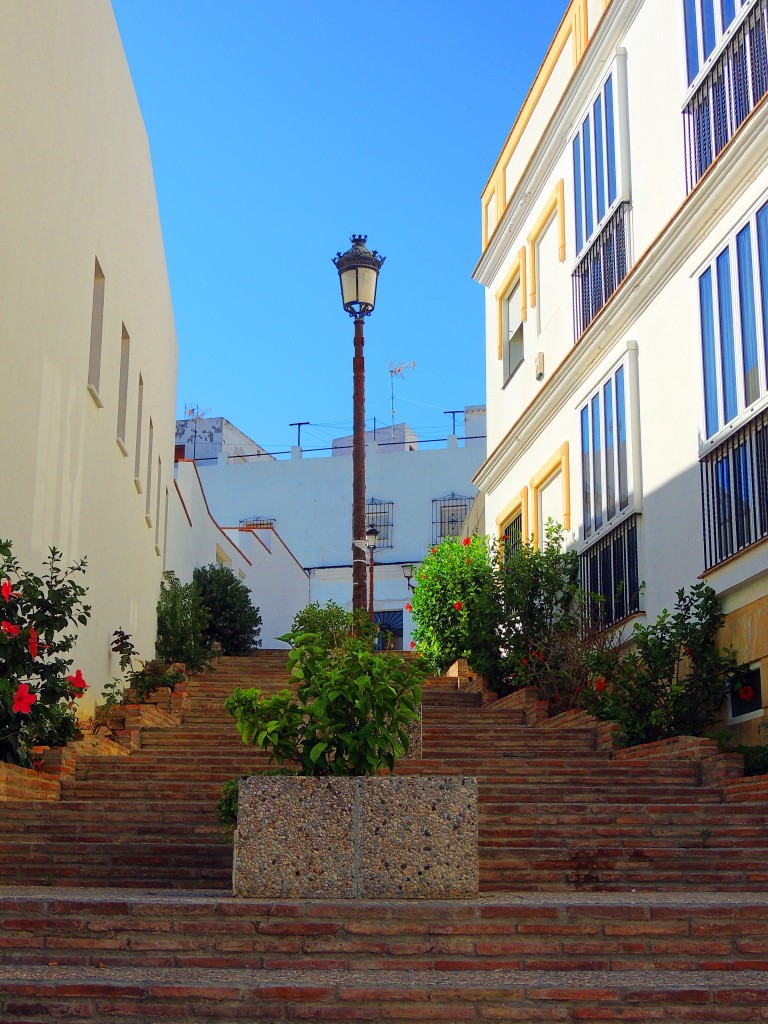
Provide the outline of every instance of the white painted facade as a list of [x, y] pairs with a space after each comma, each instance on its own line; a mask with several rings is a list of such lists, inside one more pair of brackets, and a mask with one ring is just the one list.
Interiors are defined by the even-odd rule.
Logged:
[[[761, 40], [768, 37], [765, 0], [734, 0], [735, 18], [726, 26], [718, 12], [714, 48], [689, 81], [683, 0], [573, 0], [483, 194], [483, 251], [474, 275], [486, 290], [488, 458], [474, 479], [485, 495], [486, 529], [500, 534], [513, 523], [540, 541], [547, 515], [561, 520], [587, 564], [610, 565], [611, 549], [630, 564], [637, 539], [635, 578], [644, 584], [633, 621], [650, 621], [673, 603], [676, 590], [703, 578], [719, 592], [729, 619], [723, 637], [762, 678], [763, 707], [768, 696], [768, 381], [768, 245], [768, 103], [760, 94], [767, 74]], [[743, 103], [741, 124], [728, 124], [714, 101], [718, 68], [725, 68], [730, 107]], [[712, 150], [688, 180], [686, 170], [706, 148], [706, 132], [728, 132], [730, 141], [717, 156]], [[590, 282], [607, 280], [623, 248], [626, 271], [597, 297]], [[765, 714], [759, 708], [735, 720], [735, 728], [750, 732]], [[689, 45], [705, 46], [701, 18], [688, 34]], [[731, 330], [734, 375], [722, 373]], [[700, 148], [686, 158], [686, 130], [697, 137]], [[691, 112], [703, 91], [710, 99], [704, 114]], [[733, 69], [741, 59], [749, 62], [748, 76], [739, 80]], [[609, 168], [609, 131], [613, 133], [614, 167]], [[627, 586], [627, 572], [614, 572], [611, 579]], [[730, 482], [739, 472], [745, 473], [742, 489]], [[714, 279], [715, 300], [702, 298]], [[739, 95], [737, 81], [747, 82], [748, 96]], [[711, 338], [716, 358], [704, 359]], [[587, 219], [587, 185], [593, 224]]]
[[[253, 599], [265, 620], [261, 635], [265, 647], [281, 646], [273, 638], [287, 631], [294, 614], [308, 603], [334, 601], [346, 608], [351, 607], [351, 525], [352, 459], [330, 456], [305, 459], [297, 448], [290, 460], [232, 457], [222, 453], [217, 460], [198, 461], [197, 470], [212, 517], [249, 557], [257, 552], [243, 537], [252, 531], [251, 545], [271, 542], [272, 561], [262, 559], [245, 571]], [[485, 452], [478, 439], [483, 423], [478, 407], [473, 407], [477, 429], [474, 442], [461, 447], [453, 434], [442, 448], [411, 448], [411, 444], [366, 445], [367, 523], [374, 522], [383, 534], [374, 553], [374, 606], [377, 613], [404, 613], [404, 642], [407, 647], [413, 623], [404, 608], [410, 594], [401, 566], [420, 562], [435, 539], [449, 529], [458, 533], [477, 489], [470, 482]], [[175, 551], [169, 567], [181, 566], [180, 576], [191, 575], [190, 555]], [[193, 564], [211, 561], [209, 540], [205, 555], [195, 554]], [[303, 591], [296, 569], [306, 572]], [[179, 482], [187, 465], [179, 463]], [[447, 505], [434, 504], [447, 498]], [[407, 426], [401, 436], [408, 437]]]
[[26, 567], [38, 567], [52, 544], [60, 548], [67, 562], [86, 556], [91, 620], [77, 644], [75, 662], [91, 685], [84, 706], [119, 669], [110, 653], [110, 638], [118, 627], [130, 632], [141, 654], [152, 654], [165, 533], [166, 497], [172, 478], [177, 346], [148, 141], [109, 0], [26, 0], [0, 4], [0, 191], [3, 211], [0, 235], [0, 354], [2, 358], [0, 536], [12, 540], [15, 553]]

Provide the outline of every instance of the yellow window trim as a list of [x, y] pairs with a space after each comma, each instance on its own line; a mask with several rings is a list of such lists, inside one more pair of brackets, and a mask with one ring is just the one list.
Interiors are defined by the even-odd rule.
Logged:
[[529, 535], [528, 492], [528, 487], [524, 487], [503, 509], [499, 515], [495, 518], [497, 538], [500, 540], [504, 531], [504, 524], [514, 517], [520, 510], [522, 521], [521, 533], [523, 542], [527, 542]]
[[495, 297], [497, 304], [497, 329], [498, 333], [497, 354], [498, 359], [502, 360], [504, 335], [503, 324], [504, 320], [503, 315], [504, 301], [510, 291], [515, 280], [519, 277], [520, 281], [521, 311], [521, 321], [525, 322], [527, 318], [526, 271], [526, 247], [523, 246], [515, 259], [502, 287], [497, 291]]
[[[507, 207], [506, 194], [506, 174], [513, 155], [551, 77], [562, 53], [570, 38], [572, 47], [573, 71], [577, 69], [587, 47], [590, 37], [587, 10], [588, 0], [572, 0], [568, 8], [532, 85], [482, 193], [482, 248], [484, 252], [493, 233], [488, 231], [487, 210], [493, 198], [496, 202], [496, 230]], [[606, 11], [612, 0], [602, 0], [602, 12]]]
[[558, 225], [558, 253], [560, 262], [565, 262], [565, 224], [564, 201], [564, 179], [560, 179], [541, 213], [528, 237], [530, 276], [530, 306], [535, 307], [537, 299], [537, 246], [539, 239], [550, 222], [554, 214], [557, 213]]
[[533, 518], [533, 544], [537, 549], [540, 545], [542, 524], [539, 523], [539, 493], [547, 481], [559, 470], [561, 471], [562, 489], [563, 524], [565, 530], [570, 530], [570, 486], [569, 463], [569, 446], [567, 441], [563, 444], [532, 478], [530, 485], [532, 494]]

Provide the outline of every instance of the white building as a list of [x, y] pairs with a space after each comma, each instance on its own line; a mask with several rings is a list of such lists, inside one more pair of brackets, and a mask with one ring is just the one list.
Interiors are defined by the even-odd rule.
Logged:
[[485, 495], [487, 525], [499, 532], [514, 529], [539, 541], [548, 516], [561, 520], [579, 549], [587, 587], [604, 594], [610, 621], [649, 621], [674, 602], [675, 590], [703, 578], [718, 591], [728, 618], [722, 641], [735, 645], [740, 661], [751, 666], [755, 698], [731, 703], [727, 717], [744, 736], [763, 718], [768, 686], [768, 101], [767, 0], [572, 0], [482, 194], [482, 253], [474, 274], [486, 289], [488, 457], [474, 480]]
[[[345, 608], [351, 607], [351, 525], [352, 459], [341, 457], [346, 448], [336, 438], [327, 457], [305, 458], [297, 447], [291, 459], [276, 460], [254, 452], [251, 457], [221, 451], [215, 460], [209, 457], [193, 463], [179, 463], [179, 486], [183, 495], [194, 482], [189, 469], [196, 470], [212, 518], [235, 544], [256, 559], [250, 567], [235, 561], [265, 619], [261, 637], [265, 647], [280, 646], [274, 638], [288, 630], [293, 614], [309, 602], [334, 600]], [[420, 448], [415, 434], [404, 424], [397, 425], [394, 444], [388, 427], [377, 430], [376, 444], [371, 430], [366, 436], [366, 523], [379, 530], [374, 553], [374, 607], [378, 619], [407, 645], [411, 631], [411, 617], [404, 611], [410, 592], [402, 567], [420, 563], [427, 549], [447, 535], [458, 535], [476, 492], [471, 480], [484, 455], [484, 419], [482, 407], [468, 407], [466, 421], [473, 433], [460, 447], [458, 436], [451, 434], [439, 448]], [[181, 552], [169, 552], [169, 567], [177, 568], [182, 578], [188, 578], [194, 565], [212, 561], [216, 542], [211, 536], [193, 562]], [[267, 564], [259, 556], [265, 545], [273, 552]], [[189, 427], [183, 420], [178, 427], [179, 436], [189, 436]], [[206, 420], [197, 427], [205, 432]]]
[[24, 566], [36, 570], [52, 544], [62, 551], [66, 563], [86, 555], [88, 596], [94, 612], [75, 650], [76, 663], [90, 684], [89, 699], [120, 669], [110, 652], [111, 635], [118, 627], [130, 632], [142, 654], [152, 655], [172, 475], [177, 346], [148, 141], [109, 0], [26, 0], [0, 4], [0, 193], [3, 207], [0, 240], [0, 357], [2, 361], [0, 531]]

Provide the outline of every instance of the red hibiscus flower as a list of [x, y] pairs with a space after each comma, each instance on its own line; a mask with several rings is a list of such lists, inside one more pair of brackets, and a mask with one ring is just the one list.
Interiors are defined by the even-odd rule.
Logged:
[[28, 641], [28, 650], [33, 659], [37, 657], [38, 651], [38, 637], [34, 627], [30, 627], [30, 631]]
[[83, 697], [85, 691], [88, 687], [82, 675], [82, 671], [78, 669], [74, 676], [67, 676], [67, 680], [72, 690], [75, 697], [79, 699]]
[[405, 605], [405, 610], [409, 612], [413, 611], [412, 610], [412, 605], [408, 601]]
[[528, 659], [525, 657], [523, 657], [522, 661], [523, 665], [527, 667], [529, 663], [528, 664]]
[[457, 610], [462, 610], [463, 608], [463, 603], [460, 601], [458, 601], [454, 603], [454, 609]]
[[30, 713], [32, 705], [36, 702], [37, 698], [36, 694], [32, 693], [27, 683], [21, 683], [18, 688], [14, 696], [12, 710], [17, 713], [26, 714]]
[[605, 689], [606, 685], [605, 679], [603, 677], [599, 677], [596, 681], [595, 685], [595, 689], [599, 692], [603, 691]]
[[437, 547], [432, 547], [432, 553], [436, 553], [437, 551]]
[[414, 641], [410, 641], [410, 647], [411, 649], [415, 648], [415, 643]]
[[0, 586], [0, 590], [5, 601], [8, 602], [10, 599], [12, 591], [12, 587], [10, 579], [5, 578]]
[[7, 621], [3, 621], [0, 624], [0, 630], [8, 636], [10, 637], [14, 637], [18, 635], [20, 631], [20, 627], [14, 625]]
[[472, 543], [469, 537], [467, 537], [462, 540], [463, 546], [468, 546]]
[[753, 687], [748, 684], [744, 684], [738, 691], [738, 695], [741, 700], [746, 701], [752, 700], [755, 694]]
[[508, 540], [508, 536], [505, 532], [504, 534], [502, 534], [500, 539], [503, 541], [507, 541]]

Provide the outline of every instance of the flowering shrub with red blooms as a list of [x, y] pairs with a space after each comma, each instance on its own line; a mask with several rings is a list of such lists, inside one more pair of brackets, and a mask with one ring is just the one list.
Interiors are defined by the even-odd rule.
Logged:
[[61, 553], [52, 547], [41, 572], [37, 574], [23, 568], [13, 556], [10, 542], [0, 541], [0, 760], [28, 767], [32, 764], [31, 753], [33, 745], [61, 745], [76, 735], [77, 728], [74, 697], [83, 695], [87, 686], [80, 671], [68, 676], [72, 660], [66, 656], [76, 642], [78, 626], [86, 626], [91, 610], [83, 601], [86, 591], [76, 578], [86, 571], [84, 559], [64, 569], [61, 563]]
[[463, 603], [460, 601], [456, 601], [458, 602], [454, 602], [454, 609], [458, 611], [462, 610], [463, 608]]
[[410, 602], [406, 602], [405, 606], [405, 610], [408, 612], [412, 612], [412, 606]]
[[744, 701], [748, 701], [753, 699], [755, 695], [755, 691], [751, 685], [746, 684], [740, 687], [737, 692], [740, 699]]
[[471, 542], [471, 540], [469, 537], [465, 537], [462, 542], [463, 546], [470, 546]]

